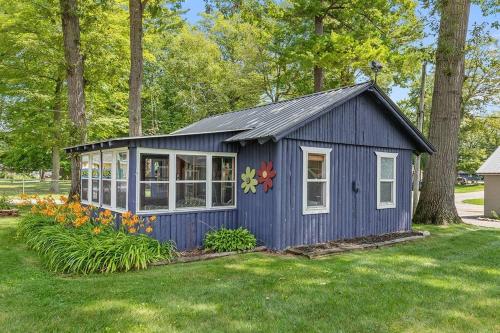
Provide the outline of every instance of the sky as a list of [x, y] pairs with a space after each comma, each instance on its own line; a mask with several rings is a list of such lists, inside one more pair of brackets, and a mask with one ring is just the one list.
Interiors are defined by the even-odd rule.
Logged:
[[[203, 12], [205, 9], [205, 4], [203, 0], [185, 0], [182, 7], [188, 11], [183, 15], [187, 21], [192, 24], [196, 23], [201, 18], [198, 14]], [[475, 24], [480, 24], [484, 22], [492, 23], [496, 20], [498, 21], [500, 18], [492, 15], [490, 16], [483, 16], [480, 7], [472, 4], [469, 19], [469, 29]], [[397, 102], [407, 97], [408, 93], [407, 89], [396, 86], [394, 86], [389, 94], [392, 99]], [[428, 45], [435, 43], [435, 36], [428, 36], [423, 43]], [[494, 34], [497, 38], [500, 38], [500, 31], [496, 30]], [[419, 10], [419, 15], [424, 15], [427, 13], [423, 10]], [[422, 65], [418, 64], [419, 68]]]

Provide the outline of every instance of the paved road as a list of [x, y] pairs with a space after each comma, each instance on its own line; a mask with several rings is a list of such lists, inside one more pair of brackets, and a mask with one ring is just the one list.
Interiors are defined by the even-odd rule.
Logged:
[[499, 228], [500, 230], [500, 222], [492, 222], [480, 220], [477, 218], [484, 215], [484, 206], [480, 205], [476, 205], [463, 203], [463, 200], [467, 199], [484, 198], [484, 191], [477, 191], [479, 192], [459, 193], [455, 193], [455, 203], [459, 214], [462, 218], [462, 220], [466, 223], [484, 227]]

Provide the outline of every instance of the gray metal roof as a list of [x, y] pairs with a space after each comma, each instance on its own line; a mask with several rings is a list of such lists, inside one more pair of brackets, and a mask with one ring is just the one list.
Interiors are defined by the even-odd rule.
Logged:
[[493, 153], [481, 166], [477, 171], [477, 174], [485, 175], [486, 174], [500, 174], [500, 145]]
[[348, 98], [350, 98], [364, 91], [373, 84], [370, 82], [366, 82], [361, 84], [336, 89], [299, 97], [292, 99], [214, 116], [206, 118], [174, 132], [171, 134], [196, 134], [202, 132], [239, 131], [239, 133], [225, 141], [246, 141], [260, 139], [270, 139], [279, 140], [282, 136], [280, 135], [289, 129], [301, 124], [318, 114], [322, 111]]
[[224, 141], [229, 142], [243, 142], [257, 140], [262, 143], [271, 139], [276, 142], [294, 130], [319, 117], [333, 108], [366, 91], [373, 93], [388, 109], [418, 145], [418, 151], [432, 153], [436, 151], [432, 145], [390, 99], [377, 85], [370, 81], [354, 85], [330, 90], [303, 96], [279, 102], [267, 104], [237, 111], [213, 116], [201, 120], [188, 126], [166, 135], [117, 138], [65, 148], [67, 152], [80, 151], [102, 147], [109, 148], [113, 146], [122, 145], [134, 140], [176, 136], [207, 134], [225, 132], [235, 132], [235, 134]]

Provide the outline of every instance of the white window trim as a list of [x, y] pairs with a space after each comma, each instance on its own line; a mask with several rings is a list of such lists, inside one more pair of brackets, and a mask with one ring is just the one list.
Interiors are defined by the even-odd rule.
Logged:
[[[128, 210], [129, 175], [130, 157], [129, 153], [128, 148], [116, 148], [112, 149], [100, 150], [81, 154], [81, 157], [85, 156], [89, 156], [89, 177], [87, 178], [88, 186], [88, 200], [80, 200], [84, 204], [91, 205], [111, 210], [118, 212], [124, 212]], [[116, 207], [116, 158], [118, 154], [123, 152], [127, 153], [127, 168], [125, 172], [127, 176], [125, 180], [121, 180], [127, 182], [126, 203], [126, 209]], [[111, 184], [112, 188], [111, 193], [112, 197], [111, 206], [102, 204], [102, 169], [103, 171], [102, 154], [104, 153], [112, 153], [112, 175]], [[92, 166], [91, 164], [92, 160], [92, 156], [100, 155], [100, 164], [99, 187], [99, 203], [93, 202], [92, 199]], [[81, 196], [81, 190], [80, 193]]]
[[[397, 159], [398, 153], [378, 152], [374, 152], [377, 156], [377, 184], [376, 182], [377, 209], [385, 209], [396, 208], [397, 194]], [[391, 158], [394, 160], [393, 167], [394, 176], [393, 180], [385, 179], [381, 179], [381, 158]], [[380, 201], [380, 187], [381, 181], [392, 181], [392, 194], [393, 202], [389, 203], [384, 203]]]
[[[303, 205], [302, 210], [303, 215], [314, 214], [322, 214], [330, 212], [330, 157], [332, 149], [330, 148], [309, 147], [305, 146], [301, 146], [303, 153], [303, 161], [302, 192], [302, 201]], [[307, 206], [307, 198], [308, 168], [308, 154], [322, 154], [326, 157], [325, 161], [326, 163], [325, 167], [326, 173], [325, 206], [316, 208], [310, 207]]]
[[[96, 151], [89, 154], [90, 158], [90, 173], [89, 177], [90, 181], [90, 185], [89, 189], [90, 193], [88, 200], [91, 205], [95, 206], [100, 207], [101, 200], [102, 198], [101, 194], [102, 188], [101, 184], [102, 176], [102, 160], [101, 153], [100, 151]], [[97, 179], [93, 177], [93, 168], [94, 158], [98, 156], [99, 162], [99, 178], [97, 178]], [[93, 201], [93, 180], [97, 180], [99, 184], [98, 186], [99, 190], [98, 197], [98, 201]]]
[[[137, 148], [136, 165], [136, 214], [140, 215], [191, 212], [206, 211], [229, 210], [237, 208], [237, 199], [238, 195], [237, 188], [237, 153], [221, 152], [190, 151], [184, 150], [158, 149], [150, 148]], [[169, 155], [169, 180], [164, 182], [169, 184], [169, 209], [145, 210], [140, 210], [140, 169], [141, 167], [140, 156], [142, 154]], [[212, 207], [212, 157], [234, 157], [235, 164], [233, 172], [234, 176], [233, 184], [235, 184], [234, 189], [234, 205], [230, 206], [222, 206]], [[207, 160], [206, 171], [206, 180], [192, 181], [176, 181], [176, 155], [192, 155], [205, 156]], [[206, 206], [197, 207], [176, 208], [176, 186], [177, 182], [182, 183], [206, 183]]]
[[[80, 184], [80, 199], [82, 203], [87, 204], [89, 203], [90, 195], [91, 197], [90, 190], [91, 168], [91, 164], [90, 166], [91, 161], [90, 154], [81, 154], [80, 159], [80, 181], [81, 183], [83, 179], [86, 179], [87, 183], [87, 200], [83, 200], [82, 197], [82, 187]], [[81, 174], [82, 167], [81, 166], [83, 159], [84, 156], [88, 158], [87, 178], [83, 178]]]

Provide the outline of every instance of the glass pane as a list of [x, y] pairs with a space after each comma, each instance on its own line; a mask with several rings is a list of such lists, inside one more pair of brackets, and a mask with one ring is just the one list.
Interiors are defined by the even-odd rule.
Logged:
[[127, 152], [121, 152], [117, 154], [116, 167], [116, 179], [127, 179], [127, 164], [128, 166]]
[[234, 157], [213, 157], [212, 161], [212, 180], [223, 180], [227, 181], [234, 180], [234, 169], [235, 161]]
[[111, 206], [111, 180], [103, 180], [102, 183], [102, 204], [105, 205]]
[[325, 203], [326, 197], [326, 183], [324, 182], [308, 182], [307, 185], [307, 206], [310, 207], [325, 207], [326, 205], [326, 201]]
[[392, 190], [393, 186], [393, 182], [386, 182], [382, 181], [381, 183], [380, 181], [380, 202], [383, 203], [392, 203], [393, 201], [393, 192]]
[[113, 157], [112, 153], [105, 153], [103, 154], [102, 167], [102, 178], [105, 179], [111, 179], [112, 175], [112, 157]]
[[206, 156], [186, 155], [176, 155], [176, 180], [206, 180]]
[[141, 181], [168, 181], [169, 169], [169, 155], [145, 155], [141, 154]]
[[99, 155], [92, 155], [92, 178], [97, 179], [99, 179], [100, 169], [100, 159]]
[[92, 180], [92, 196], [91, 201], [95, 203], [99, 203], [99, 180]]
[[140, 210], [168, 209], [169, 184], [163, 183], [141, 183], [140, 186]]
[[326, 156], [323, 154], [308, 154], [308, 179], [326, 179]]
[[81, 200], [88, 201], [88, 180], [86, 179], [82, 179], [81, 184]]
[[127, 183], [126, 181], [117, 181], [116, 184], [116, 208], [126, 209]]
[[81, 177], [84, 178], [88, 178], [89, 174], [89, 156], [87, 155], [83, 155], [81, 158]]
[[394, 179], [394, 159], [392, 158], [388, 158], [382, 157], [381, 160], [381, 179]]
[[235, 182], [223, 182], [219, 183], [212, 183], [212, 206], [216, 207], [221, 206], [234, 206], [235, 202], [234, 201], [234, 192]]
[[206, 183], [177, 183], [176, 186], [176, 208], [191, 207], [206, 207]]

